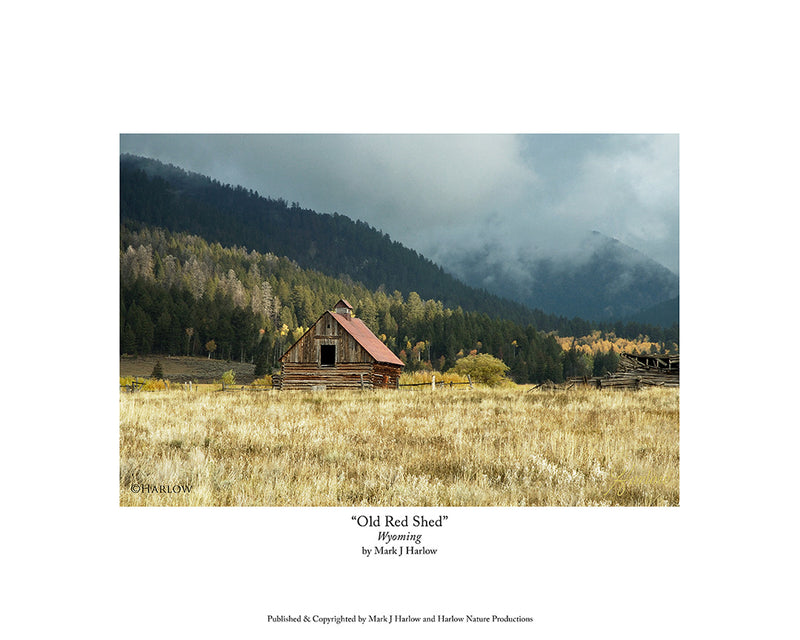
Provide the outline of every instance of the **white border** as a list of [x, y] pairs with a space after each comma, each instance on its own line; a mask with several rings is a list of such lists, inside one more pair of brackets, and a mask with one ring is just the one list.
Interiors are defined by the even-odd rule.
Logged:
[[[414, 612], [521, 611], [538, 619], [533, 629], [515, 625], [490, 630], [505, 637], [648, 637], [777, 635], [788, 623], [789, 595], [777, 582], [788, 556], [787, 502], [780, 500], [794, 430], [778, 408], [789, 390], [761, 356], [765, 318], [791, 317], [766, 309], [792, 296], [779, 277], [793, 253], [781, 214], [792, 214], [792, 159], [798, 140], [789, 61], [797, 59], [796, 39], [778, 3], [721, 10], [710, 4], [573, 3], [544, 8], [520, 3], [408, 5], [377, 8], [374, 3], [226, 4], [144, 2], [123, 8], [87, 2], [11, 9], [4, 49], [7, 62], [6, 234], [10, 249], [3, 254], [8, 297], [19, 316], [3, 320], [7, 354], [6, 488], [10, 595], [4, 627], [42, 637], [77, 631], [84, 637], [292, 635], [263, 623], [268, 611], [372, 609]], [[348, 509], [120, 509], [117, 505], [116, 349], [83, 349], [86, 343], [116, 345], [117, 154], [119, 133], [176, 131], [671, 132], [681, 133], [682, 323], [682, 493], [678, 509], [456, 509], [437, 561], [377, 569], [349, 555], [355, 541]], [[696, 369], [710, 351], [747, 353], [776, 380], [770, 387], [748, 386], [736, 393]], [[476, 637], [485, 630], [438, 626], [436, 632]], [[342, 627], [325, 631], [338, 637], [382, 632]], [[757, 263], [768, 263], [771, 271], [756, 280]]]

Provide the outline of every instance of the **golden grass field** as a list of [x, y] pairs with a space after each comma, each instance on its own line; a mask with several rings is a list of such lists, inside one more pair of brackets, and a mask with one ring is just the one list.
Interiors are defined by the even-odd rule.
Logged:
[[521, 387], [431, 390], [423, 387], [397, 390], [304, 392], [189, 392], [180, 389], [120, 394], [120, 505], [127, 506], [531, 506], [677, 506], [679, 502], [679, 389], [531, 391]]

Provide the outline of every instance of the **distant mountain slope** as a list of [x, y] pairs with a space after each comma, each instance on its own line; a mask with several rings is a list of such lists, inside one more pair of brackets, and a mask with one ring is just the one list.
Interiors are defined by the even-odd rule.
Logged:
[[556, 322], [522, 305], [466, 285], [429, 260], [365, 223], [337, 214], [321, 214], [278, 199], [265, 197], [239, 186], [233, 187], [155, 160], [125, 154], [121, 156], [120, 191], [120, 220], [132, 220], [176, 231], [184, 231], [201, 235], [210, 241], [287, 256], [302, 267], [318, 270], [336, 277], [350, 278], [372, 289], [382, 287], [389, 293], [396, 289], [405, 294], [415, 290], [421, 297], [440, 300], [447, 307], [484, 312], [492, 316], [540, 326]]
[[[337, 214], [322, 214], [237, 186], [223, 185], [219, 181], [150, 159], [125, 154], [120, 157], [120, 219], [180, 232], [188, 232], [225, 246], [236, 246], [289, 258], [305, 269], [312, 269], [347, 282], [364, 284], [369, 290], [399, 291], [406, 296], [413, 291], [425, 299], [440, 300], [445, 307], [477, 312], [547, 331], [557, 331], [562, 335], [584, 336], [598, 329], [634, 339], [639, 333], [652, 335], [661, 330], [630, 320], [633, 313], [677, 294], [677, 276], [653, 273], [644, 257], [614, 240], [597, 235], [589, 239], [596, 245], [580, 268], [564, 271], [557, 263], [528, 264], [531, 273], [538, 272], [533, 282], [519, 283], [479, 259], [468, 259], [462, 278], [471, 277], [472, 287], [444, 271], [441, 267], [365, 223]], [[643, 267], [625, 270], [623, 257], [635, 254]], [[615, 286], [619, 289], [614, 298], [608, 298]], [[486, 290], [493, 276], [492, 294]], [[674, 284], [674, 293], [664, 294]]]
[[495, 293], [529, 306], [541, 309], [548, 313], [597, 321], [616, 321], [632, 317], [639, 312], [676, 297], [679, 289], [679, 277], [641, 253], [612, 238], [593, 231], [575, 251], [570, 259], [550, 259], [522, 258], [516, 273], [511, 273], [500, 265], [487, 263], [479, 254], [467, 254], [454, 268], [456, 273], [472, 286], [487, 286], [490, 282]]
[[657, 304], [641, 311], [628, 318], [631, 322], [642, 323], [665, 327], [669, 327], [679, 323], [679, 296]]

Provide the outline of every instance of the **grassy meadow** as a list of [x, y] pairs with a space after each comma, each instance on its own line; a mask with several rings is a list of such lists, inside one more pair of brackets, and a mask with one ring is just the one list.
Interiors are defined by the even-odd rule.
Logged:
[[679, 504], [679, 389], [528, 391], [521, 387], [436, 389], [421, 387], [397, 390], [302, 392], [188, 392], [182, 389], [120, 394], [120, 505], [127, 506], [557, 506], [675, 506]]

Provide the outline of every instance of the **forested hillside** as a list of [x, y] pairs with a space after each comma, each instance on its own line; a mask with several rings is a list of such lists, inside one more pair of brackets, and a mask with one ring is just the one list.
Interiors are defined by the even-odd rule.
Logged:
[[261, 372], [273, 371], [282, 352], [342, 296], [355, 306], [355, 312], [412, 370], [423, 368], [450, 369], [459, 357], [471, 353], [490, 353], [505, 361], [517, 382], [561, 381], [565, 375], [580, 375], [612, 369], [616, 364], [613, 354], [601, 352], [593, 354], [564, 352], [555, 337], [538, 331], [533, 325], [523, 325], [481, 313], [448, 308], [439, 301], [423, 299], [419, 294], [372, 290], [349, 279], [342, 280], [302, 268], [285, 257], [207, 242], [198, 236], [130, 223], [121, 225], [120, 254], [121, 295], [120, 310], [121, 354], [207, 355], [257, 364]]
[[146, 158], [123, 154], [120, 171], [120, 216], [122, 222], [134, 221], [176, 232], [189, 232], [225, 246], [246, 246], [248, 250], [288, 257], [302, 267], [350, 282], [361, 283], [370, 290], [398, 291], [407, 298], [415, 291], [422, 298], [441, 301], [442, 307], [478, 312], [526, 326], [530, 324], [544, 331], [558, 331], [560, 335], [585, 336], [598, 329], [631, 339], [646, 334], [656, 341], [677, 342], [677, 325], [667, 330], [641, 323], [619, 321], [602, 323], [551, 315], [465, 285], [429, 260], [365, 223], [337, 214], [321, 214], [277, 198], [264, 197], [251, 190], [222, 184], [215, 180]]
[[289, 257], [301, 266], [336, 276], [347, 276], [373, 289], [398, 290], [405, 293], [415, 290], [422, 296], [440, 300], [447, 306], [479, 310], [518, 321], [533, 320], [533, 314], [524, 306], [467, 286], [427, 259], [365, 223], [337, 214], [322, 214], [302, 208], [296, 203], [289, 205], [285, 200], [263, 197], [254, 191], [222, 184], [214, 180], [148, 159], [125, 155], [121, 161], [121, 218], [139, 221], [171, 230], [198, 234], [209, 241], [229, 246], [245, 244], [250, 249]]

